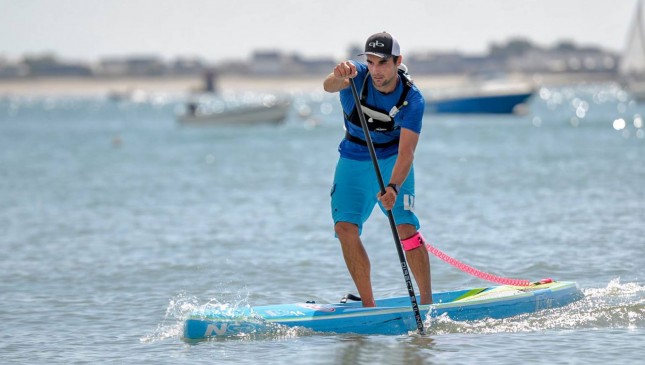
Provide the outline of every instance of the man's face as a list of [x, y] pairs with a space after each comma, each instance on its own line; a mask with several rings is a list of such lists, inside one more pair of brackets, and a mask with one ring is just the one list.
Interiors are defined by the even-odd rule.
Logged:
[[386, 58], [381, 58], [375, 55], [368, 54], [367, 57], [367, 61], [368, 69], [371, 75], [373, 84], [378, 91], [385, 92], [390, 92], [395, 89], [397, 80], [397, 68], [401, 61], [401, 57], [398, 56], [397, 63], [394, 62], [392, 57]]

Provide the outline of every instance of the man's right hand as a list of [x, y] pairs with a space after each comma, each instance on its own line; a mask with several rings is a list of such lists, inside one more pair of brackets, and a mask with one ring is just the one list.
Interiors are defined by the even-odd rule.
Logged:
[[353, 78], [357, 76], [357, 72], [356, 67], [351, 61], [345, 61], [340, 63], [334, 68], [333, 73], [336, 78], [342, 79]]
[[337, 92], [348, 87], [349, 85], [349, 79], [357, 76], [357, 70], [355, 65], [350, 61], [344, 61], [335, 66], [332, 73], [330, 73], [324, 81], [323, 86], [325, 91], [330, 92]]

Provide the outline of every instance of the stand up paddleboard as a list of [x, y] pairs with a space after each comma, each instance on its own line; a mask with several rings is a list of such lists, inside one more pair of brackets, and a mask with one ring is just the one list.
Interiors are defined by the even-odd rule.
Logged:
[[[212, 337], [240, 336], [270, 332], [282, 326], [301, 327], [320, 332], [396, 335], [407, 333], [417, 328], [415, 317], [411, 310], [409, 297], [397, 297], [376, 300], [377, 307], [363, 308], [361, 302], [353, 302], [333, 304], [319, 304], [311, 302], [239, 308], [211, 307], [192, 312], [185, 322], [183, 336], [185, 340], [197, 340]], [[433, 305], [419, 305], [420, 311], [424, 318], [446, 315], [451, 319], [457, 321], [478, 320], [486, 318], [505, 318], [526, 313], [531, 313], [546, 309], [561, 307], [580, 299], [584, 296], [575, 282], [560, 282], [546, 280], [527, 286], [518, 286], [506, 285], [433, 293]]]

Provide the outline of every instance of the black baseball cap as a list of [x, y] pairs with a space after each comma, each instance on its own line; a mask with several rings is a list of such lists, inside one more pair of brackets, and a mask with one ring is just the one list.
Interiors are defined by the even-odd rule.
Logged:
[[365, 49], [363, 53], [359, 54], [359, 56], [369, 54], [377, 56], [381, 58], [386, 58], [394, 56], [400, 56], [400, 47], [398, 43], [393, 36], [386, 32], [381, 32], [371, 35], [367, 40], [365, 44]]

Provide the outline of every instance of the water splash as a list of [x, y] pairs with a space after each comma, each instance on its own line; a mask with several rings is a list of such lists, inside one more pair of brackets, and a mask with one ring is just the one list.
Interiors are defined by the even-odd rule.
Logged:
[[152, 332], [140, 338], [140, 343], [150, 344], [169, 339], [182, 339], [184, 322], [191, 316], [201, 313], [216, 312], [222, 316], [236, 318], [245, 311], [250, 313], [248, 317], [244, 318], [244, 322], [256, 322], [255, 327], [234, 336], [216, 337], [186, 342], [192, 343], [211, 341], [249, 340], [268, 339], [281, 339], [294, 338], [311, 334], [315, 332], [304, 328], [284, 326], [265, 322], [263, 318], [254, 315], [249, 302], [249, 293], [219, 291], [215, 298], [211, 298], [203, 303], [196, 296], [190, 296], [185, 293], [178, 294], [170, 300], [163, 319]]
[[140, 338], [140, 342], [148, 344], [164, 340], [170, 338], [177, 338], [181, 336], [183, 327], [183, 323], [190, 313], [200, 307], [199, 300], [193, 296], [188, 296], [184, 293], [180, 293], [171, 299], [165, 313], [164, 319], [158, 324], [156, 329], [151, 333]]
[[183, 327], [185, 320], [189, 317], [191, 313], [203, 311], [207, 308], [219, 308], [223, 311], [233, 312], [240, 308], [249, 307], [248, 301], [249, 293], [240, 291], [236, 292], [232, 292], [227, 290], [217, 290], [215, 297], [209, 299], [204, 303], [197, 297], [188, 295], [184, 292], [179, 293], [175, 297], [171, 298], [167, 307], [162, 321], [153, 332], [139, 339], [143, 343], [152, 343], [170, 338], [180, 338], [183, 333]]
[[292, 327], [268, 322], [262, 317], [255, 313], [251, 307], [247, 304], [240, 306], [239, 303], [232, 305], [225, 303], [210, 303], [201, 307], [191, 313], [191, 317], [199, 316], [203, 315], [205, 319], [212, 318], [213, 315], [219, 319], [230, 319], [230, 322], [236, 326], [235, 334], [219, 334], [216, 336], [200, 339], [182, 339], [189, 343], [197, 343], [207, 341], [254, 340], [272, 339], [270, 340], [293, 338], [314, 333], [314, 331], [300, 327]]
[[550, 330], [566, 330], [612, 328], [626, 328], [630, 329], [645, 328], [645, 286], [635, 283], [620, 283], [620, 279], [613, 279], [605, 288], [592, 288], [583, 290], [585, 298], [564, 307], [502, 319], [489, 319], [477, 321], [453, 321], [445, 315], [425, 321], [430, 334], [466, 333], [473, 334], [498, 333], [532, 332]]

